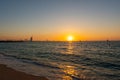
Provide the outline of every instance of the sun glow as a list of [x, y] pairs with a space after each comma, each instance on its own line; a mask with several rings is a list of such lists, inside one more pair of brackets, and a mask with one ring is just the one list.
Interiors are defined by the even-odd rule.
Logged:
[[68, 42], [69, 41], [73, 41], [74, 37], [70, 35], [70, 36], [67, 37]]

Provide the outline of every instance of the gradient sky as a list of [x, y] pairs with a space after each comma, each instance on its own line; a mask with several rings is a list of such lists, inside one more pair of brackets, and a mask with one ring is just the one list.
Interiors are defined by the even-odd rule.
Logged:
[[120, 40], [120, 0], [0, 0], [0, 40], [22, 40], [27, 39], [31, 36], [33, 36], [34, 40], [66, 40], [67, 35], [73, 35], [76, 41], [77, 40], [104, 40], [108, 39], [113, 40]]

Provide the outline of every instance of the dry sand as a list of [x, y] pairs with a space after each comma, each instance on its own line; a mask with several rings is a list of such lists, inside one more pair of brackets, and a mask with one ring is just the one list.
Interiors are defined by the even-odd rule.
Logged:
[[6, 66], [7, 65], [0, 64], [0, 80], [49, 80], [47, 78], [43, 77], [35, 76], [28, 74], [27, 74], [23, 72], [17, 71]]

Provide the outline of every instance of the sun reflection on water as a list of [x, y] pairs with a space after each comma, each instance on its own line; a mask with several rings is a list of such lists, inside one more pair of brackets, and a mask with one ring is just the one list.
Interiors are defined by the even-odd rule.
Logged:
[[63, 80], [74, 80], [69, 76], [63, 76]]
[[74, 77], [78, 75], [78, 72], [76, 71], [74, 66], [65, 65], [60, 67], [62, 67], [62, 73], [63, 71], [65, 75], [63, 75], [62, 79], [63, 77], [63, 80], [73, 80], [73, 76]]
[[64, 68], [64, 72], [67, 74], [72, 76], [77, 75], [77, 71], [75, 71], [74, 66], [65, 66]]
[[67, 52], [69, 54], [73, 54], [73, 49], [74, 47], [72, 42], [70, 42], [68, 43]]

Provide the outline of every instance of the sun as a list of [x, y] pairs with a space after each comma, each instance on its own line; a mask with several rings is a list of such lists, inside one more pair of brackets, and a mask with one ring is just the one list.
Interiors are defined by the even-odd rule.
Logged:
[[67, 37], [68, 42], [69, 41], [73, 41], [74, 37], [73, 39], [73, 35], [72, 37], [71, 35]]

